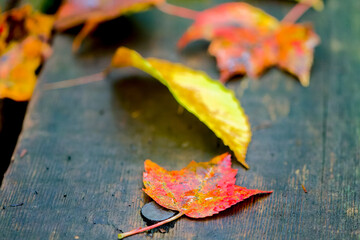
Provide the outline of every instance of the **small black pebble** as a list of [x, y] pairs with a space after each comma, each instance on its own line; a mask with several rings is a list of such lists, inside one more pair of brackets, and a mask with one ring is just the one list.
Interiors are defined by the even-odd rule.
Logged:
[[130, 203], [128, 206], [131, 207]]
[[5, 205], [4, 207], [3, 205], [2, 209], [6, 209]]
[[162, 207], [155, 202], [153, 201], [144, 205], [141, 210], [141, 214], [147, 221], [158, 222], [165, 220], [175, 215], [176, 213], [175, 211], [169, 210]]
[[46, 167], [46, 170], [49, 170], [49, 167]]
[[67, 194], [64, 194], [63, 197], [66, 198], [67, 196]]
[[112, 197], [116, 196], [114, 195], [116, 194], [112, 194]]
[[35, 190], [34, 193], [36, 195], [39, 193]]
[[67, 159], [69, 162], [71, 160], [71, 156], [68, 156]]

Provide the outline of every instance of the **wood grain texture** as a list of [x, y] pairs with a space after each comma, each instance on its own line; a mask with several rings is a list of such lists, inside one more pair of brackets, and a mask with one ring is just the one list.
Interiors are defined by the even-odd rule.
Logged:
[[[73, 239], [76, 235], [83, 239], [115, 239], [119, 230], [125, 231], [145, 225], [139, 214], [141, 206], [150, 200], [142, 191], [143, 161], [148, 158], [168, 169], [182, 169], [190, 160], [207, 161], [212, 157], [228, 150], [207, 127], [189, 113], [177, 114], [178, 105], [166, 88], [155, 80], [135, 70], [129, 69], [111, 74], [105, 81], [60, 90], [42, 91], [42, 84], [89, 75], [101, 71], [107, 66], [116, 47], [122, 45], [135, 49], [144, 55], [180, 62], [197, 69], [202, 69], [215, 78], [219, 76], [214, 60], [206, 52], [207, 45], [203, 42], [194, 43], [183, 52], [175, 52], [176, 41], [190, 24], [190, 20], [168, 16], [155, 9], [103, 24], [84, 44], [79, 54], [71, 54], [72, 33], [57, 35], [54, 41], [54, 54], [44, 68], [25, 120], [24, 127], [13, 161], [6, 175], [0, 191], [0, 217], [0, 239]], [[345, 5], [337, 0], [328, 0], [322, 13], [311, 11], [304, 16], [303, 21], [312, 21], [323, 42], [317, 49], [310, 87], [305, 89], [292, 77], [276, 69], [271, 69], [258, 82], [246, 78], [228, 83], [228, 87], [234, 90], [250, 119], [254, 132], [247, 159], [251, 169], [247, 172], [234, 160], [233, 167], [239, 169], [236, 185], [275, 191], [271, 196], [252, 198], [213, 217], [199, 220], [182, 217], [167, 234], [156, 233], [153, 239], [359, 239], [360, 119], [359, 102], [360, 49], [356, 40], [360, 33], [359, 0], [349, 0]], [[293, 4], [279, 1], [250, 1], [277, 17], [282, 17]], [[171, 2], [201, 11], [222, 1], [178, 1]], [[146, 239], [144, 234], [131, 237], [133, 239]], [[28, 153], [21, 158], [19, 153], [26, 148]], [[306, 187], [308, 193], [303, 193], [302, 184]], [[21, 202], [22, 206], [10, 207]]]

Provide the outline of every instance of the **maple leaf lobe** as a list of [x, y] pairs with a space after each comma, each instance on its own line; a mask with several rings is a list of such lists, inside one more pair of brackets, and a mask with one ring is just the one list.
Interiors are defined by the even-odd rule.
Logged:
[[285, 24], [287, 23], [281, 25], [275, 34], [275, 37], [277, 41], [279, 46], [279, 50], [277, 63], [281, 68], [298, 77], [300, 81], [303, 86], [308, 86], [310, 79], [310, 72], [313, 62], [314, 48], [320, 43], [320, 39], [318, 35], [314, 32], [310, 24]]

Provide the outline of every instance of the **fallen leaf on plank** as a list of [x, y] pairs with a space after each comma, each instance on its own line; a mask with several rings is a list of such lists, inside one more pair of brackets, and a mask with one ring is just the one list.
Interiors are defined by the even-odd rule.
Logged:
[[214, 215], [254, 195], [272, 193], [272, 191], [263, 191], [255, 189], [249, 189], [235, 185], [237, 170], [231, 168], [231, 156], [226, 153], [214, 158], [208, 162], [198, 163], [193, 161], [186, 167], [179, 171], [168, 171], [150, 160], [145, 160], [145, 171], [143, 174], [144, 192], [160, 205], [168, 209], [179, 211], [179, 213], [168, 219], [148, 227], [140, 229], [136, 229], [126, 233], [122, 233], [118, 235], [119, 239], [152, 229], [177, 219], [184, 215], [193, 218], [202, 218]]
[[196, 116], [206, 125], [234, 152], [237, 159], [244, 167], [249, 168], [245, 160], [248, 145], [251, 139], [251, 131], [247, 116], [232, 91], [228, 89], [219, 82], [212, 79], [203, 72], [193, 70], [182, 65], [173, 63], [163, 60], [152, 58], [145, 59], [136, 52], [124, 47], [120, 47], [116, 52], [112, 60], [111, 68], [134, 67], [139, 69], [149, 74], [166, 86], [178, 102], [185, 108]]
[[270, 15], [259, 9], [245, 3], [225, 3], [204, 11], [196, 15], [195, 21], [188, 29], [178, 42], [178, 47], [182, 48], [191, 42], [200, 39], [205, 39], [211, 41], [209, 48], [210, 54], [216, 57], [218, 66], [221, 74], [220, 78], [222, 82], [226, 82], [232, 77], [239, 74], [243, 75], [246, 74], [253, 78], [257, 78], [268, 68], [274, 66], [278, 66], [283, 69], [298, 77], [303, 86], [309, 86], [310, 72], [313, 61], [313, 54], [315, 46], [319, 44], [320, 40], [309, 24], [297, 24], [286, 22], [280, 22]]
[[0, 57], [0, 98], [10, 98], [16, 101], [28, 101], [31, 97], [37, 80], [36, 71], [45, 59], [49, 57], [52, 51], [50, 46], [46, 43], [34, 36], [30, 36], [19, 44], [15, 44], [6, 52]]

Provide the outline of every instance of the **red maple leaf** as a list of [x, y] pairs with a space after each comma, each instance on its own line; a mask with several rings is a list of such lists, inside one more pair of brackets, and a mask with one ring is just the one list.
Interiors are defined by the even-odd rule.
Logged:
[[154, 5], [158, 5], [166, 0], [106, 0], [98, 1], [76, 0], [67, 0], [60, 8], [57, 14], [57, 20], [55, 23], [55, 28], [60, 31], [68, 29], [81, 24], [85, 24], [83, 28], [74, 41], [73, 49], [77, 50], [86, 36], [90, 34], [100, 23], [114, 19], [124, 14], [142, 11]]
[[147, 194], [160, 205], [166, 208], [178, 211], [180, 212], [173, 217], [148, 227], [142, 229], [138, 229], [125, 233], [119, 234], [119, 239], [141, 232], [149, 230], [174, 220], [184, 215], [193, 218], [202, 218], [210, 216], [224, 210], [237, 203], [254, 195], [273, 192], [249, 189], [235, 185], [237, 170], [231, 168], [231, 156], [226, 153], [214, 158], [210, 162], [198, 163], [193, 161], [186, 167], [179, 171], [168, 171], [149, 160], [145, 160], [145, 171], [143, 175], [143, 179], [145, 187], [144, 192]]
[[279, 21], [261, 10], [245, 3], [226, 3], [204, 11], [196, 15], [194, 24], [190, 27], [178, 42], [178, 47], [183, 49], [189, 42], [201, 39], [206, 39], [210, 41], [209, 52], [217, 58], [217, 63], [221, 73], [221, 81], [225, 82], [235, 75], [240, 74], [247, 74], [253, 78], [257, 78], [266, 68], [277, 65], [283, 69], [299, 77], [301, 85], [308, 86], [310, 71], [313, 60], [313, 49], [319, 42], [319, 38], [313, 31], [310, 25], [288, 23]]

